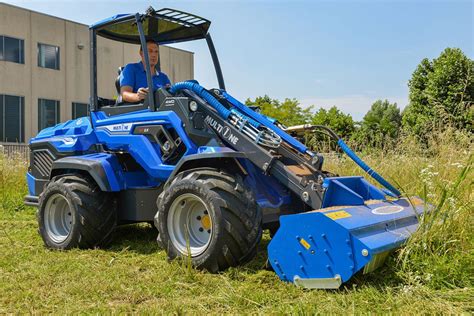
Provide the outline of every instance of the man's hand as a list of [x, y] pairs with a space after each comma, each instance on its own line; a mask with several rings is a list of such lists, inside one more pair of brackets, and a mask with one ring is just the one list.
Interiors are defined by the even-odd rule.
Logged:
[[140, 102], [146, 98], [148, 94], [148, 88], [139, 88], [136, 94], [133, 92], [133, 88], [129, 86], [122, 86], [121, 89], [122, 102], [124, 102], [135, 103]]
[[149, 89], [147, 88], [139, 88], [137, 92], [137, 97], [139, 101], [144, 100], [147, 96]]

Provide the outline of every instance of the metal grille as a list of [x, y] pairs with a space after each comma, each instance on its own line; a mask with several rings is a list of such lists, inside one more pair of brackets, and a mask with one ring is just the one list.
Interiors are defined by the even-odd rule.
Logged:
[[46, 150], [39, 150], [33, 152], [33, 166], [42, 177], [49, 177], [50, 172], [52, 167], [53, 159], [52, 155]]
[[159, 15], [161, 19], [166, 20], [180, 24], [187, 27], [194, 26], [198, 26], [202, 24], [209, 23], [209, 20], [184, 12], [174, 9], [164, 8], [156, 11], [156, 15]]

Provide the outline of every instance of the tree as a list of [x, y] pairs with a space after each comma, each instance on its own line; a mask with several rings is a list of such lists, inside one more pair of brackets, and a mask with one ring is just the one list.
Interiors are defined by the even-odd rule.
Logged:
[[353, 138], [357, 143], [372, 146], [381, 147], [384, 143], [396, 140], [399, 134], [402, 119], [399, 108], [398, 108], [396, 103], [391, 104], [388, 100], [378, 100], [371, 105], [371, 109], [367, 112], [362, 121], [359, 130], [355, 133]]
[[315, 113], [312, 119], [312, 124], [319, 125], [324, 125], [329, 127], [333, 130], [341, 137], [345, 138], [349, 138], [355, 130], [354, 122], [350, 114], [345, 114], [341, 111], [335, 106], [334, 106], [327, 110], [321, 108]]
[[434, 109], [429, 105], [429, 101], [425, 92], [428, 82], [428, 74], [432, 72], [433, 68], [431, 62], [425, 57], [417, 67], [413, 74], [411, 79], [408, 84], [410, 90], [409, 95], [410, 103], [404, 110], [402, 118], [402, 124], [405, 129], [409, 130], [416, 135], [420, 135], [428, 133], [429, 123], [434, 114]]
[[423, 59], [414, 72], [409, 83], [409, 104], [403, 113], [403, 128], [408, 131], [423, 138], [433, 129], [442, 129], [447, 126], [472, 131], [472, 123], [474, 119], [474, 61], [465, 56], [461, 50], [456, 48], [446, 48], [439, 57], [431, 61]]
[[285, 99], [284, 103], [275, 99], [271, 99], [269, 96], [265, 95], [264, 97], [258, 97], [253, 101], [248, 98], [245, 104], [259, 107], [261, 113], [265, 115], [276, 119], [284, 125], [288, 126], [304, 124], [311, 122], [312, 112], [312, 107], [304, 109], [300, 106], [298, 101], [295, 99]]

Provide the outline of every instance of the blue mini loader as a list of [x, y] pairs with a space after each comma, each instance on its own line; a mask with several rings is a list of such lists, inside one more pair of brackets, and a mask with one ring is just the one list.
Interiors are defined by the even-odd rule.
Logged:
[[[38, 207], [39, 232], [46, 246], [51, 249], [90, 248], [104, 246], [110, 241], [117, 225], [138, 222], [154, 222], [158, 232], [158, 241], [170, 259], [183, 256], [190, 257], [194, 266], [214, 273], [247, 262], [254, 257], [264, 229], [269, 229], [273, 237], [268, 247], [268, 261], [281, 279], [308, 288], [337, 288], [360, 270], [368, 272], [378, 267], [392, 250], [400, 246], [417, 228], [419, 216], [423, 214], [425, 204], [418, 198], [402, 198], [398, 191], [356, 156], [337, 135], [325, 126], [309, 127], [332, 137], [343, 151], [385, 188], [380, 188], [357, 176], [337, 177], [323, 170], [323, 156], [309, 149], [290, 134], [294, 131], [242, 104], [226, 91], [216, 52], [209, 31], [211, 21], [179, 10], [150, 8], [143, 14], [120, 14], [92, 25], [90, 29], [90, 115], [46, 128], [30, 141], [31, 158], [27, 176], [29, 194], [25, 199], [25, 204]], [[133, 104], [100, 98], [97, 93], [97, 36], [128, 43], [140, 44], [143, 50], [149, 91], [153, 91], [146, 41], [151, 40], [164, 44], [205, 39], [210, 50], [220, 88], [205, 89], [195, 81], [179, 82], [168, 88], [162, 88], [150, 93], [143, 103]]]

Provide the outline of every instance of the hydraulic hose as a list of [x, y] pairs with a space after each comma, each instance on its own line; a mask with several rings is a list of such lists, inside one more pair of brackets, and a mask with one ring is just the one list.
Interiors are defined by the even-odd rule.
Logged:
[[261, 125], [259, 123], [236, 110], [229, 110], [223, 105], [212, 95], [203, 87], [196, 83], [191, 81], [186, 81], [184, 82], [180, 82], [175, 84], [170, 88], [170, 92], [174, 94], [178, 91], [185, 89], [193, 91], [195, 93], [209, 103], [219, 114], [223, 118], [227, 120], [231, 114], [235, 114], [252, 125], [257, 128]]
[[375, 180], [386, 188], [397, 197], [398, 197], [402, 194], [387, 181], [384, 178], [371, 168], [349, 148], [340, 137], [337, 142], [339, 146], [354, 162], [371, 176]]
[[386, 180], [374, 170], [367, 165], [361, 158], [357, 156], [339, 136], [330, 128], [326, 126], [322, 125], [308, 125], [307, 127], [303, 125], [303, 129], [320, 130], [324, 131], [322, 133], [336, 141], [339, 147], [361, 168], [380, 184], [386, 188], [390, 192], [386, 192], [394, 197], [398, 197], [402, 194]]
[[201, 86], [193, 82], [180, 82], [175, 84], [170, 88], [170, 92], [174, 94], [179, 91], [185, 89], [190, 90], [194, 92], [208, 102], [219, 114], [223, 118], [227, 120], [230, 115], [231, 115], [231, 111], [224, 106], [214, 97]]

